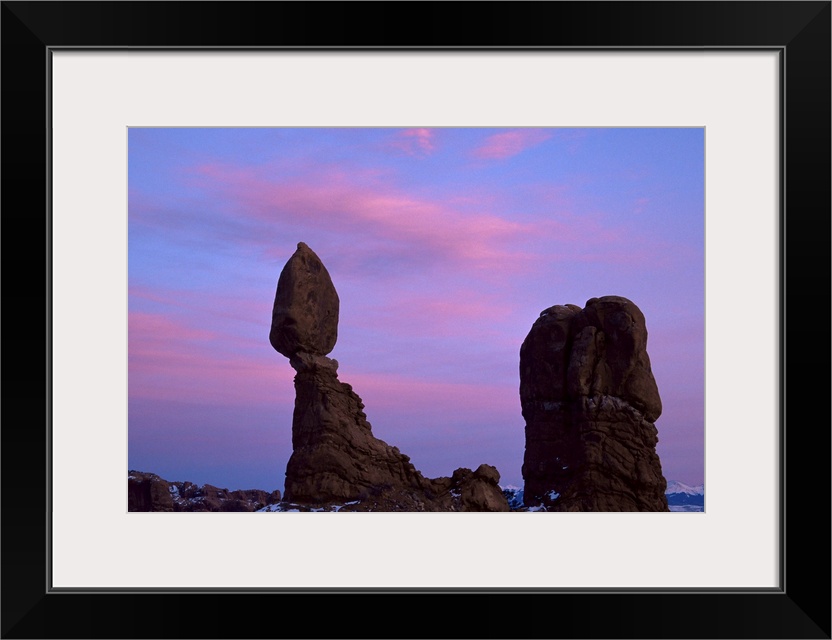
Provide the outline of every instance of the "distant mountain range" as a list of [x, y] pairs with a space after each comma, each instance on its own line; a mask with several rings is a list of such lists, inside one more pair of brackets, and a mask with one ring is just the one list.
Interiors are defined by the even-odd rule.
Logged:
[[666, 493], [669, 507], [671, 511], [704, 511], [704, 485], [690, 486], [677, 481], [668, 481]]

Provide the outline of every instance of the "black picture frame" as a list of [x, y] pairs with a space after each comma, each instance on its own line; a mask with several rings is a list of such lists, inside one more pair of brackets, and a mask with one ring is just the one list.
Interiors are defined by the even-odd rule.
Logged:
[[[367, 2], [2, 2], [2, 201], [2, 463], [1, 616], [3, 638], [505, 637], [636, 638], [830, 638], [830, 444], [830, 171], [830, 2]], [[774, 590], [464, 591], [414, 590], [271, 592], [207, 590], [203, 592], [54, 593], [49, 586], [47, 551], [50, 520], [48, 495], [51, 479], [48, 442], [50, 415], [49, 214], [49, 88], [50, 52], [65, 47], [95, 49], [140, 47], [202, 49], [223, 48], [461, 48], [470, 50], [544, 48], [617, 49], [778, 50], [781, 64], [781, 344], [781, 584]], [[740, 329], [757, 310], [730, 309]], [[493, 562], [512, 561], [495, 548]]]

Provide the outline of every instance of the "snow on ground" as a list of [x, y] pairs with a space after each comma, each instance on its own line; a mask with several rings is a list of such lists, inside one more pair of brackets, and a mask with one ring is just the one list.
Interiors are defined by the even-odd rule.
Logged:
[[[258, 512], [338, 512], [347, 506], [357, 505], [361, 501], [354, 501], [346, 502], [342, 505], [335, 504], [319, 508], [306, 508], [300, 509], [298, 504], [284, 502], [270, 505], [258, 510]], [[512, 485], [507, 485], [501, 488], [508, 501], [511, 508], [515, 511], [540, 512], [548, 512], [547, 507], [540, 505], [527, 507], [523, 506], [523, 488]], [[668, 485], [667, 493], [684, 493], [690, 495], [704, 495], [704, 486], [691, 487], [672, 480]], [[668, 509], [672, 512], [704, 512], [703, 505], [685, 504], [683, 505], [670, 505]], [[556, 491], [549, 491], [550, 500], [555, 500], [560, 496]]]
[[284, 502], [279, 503], [266, 506], [256, 511], [260, 513], [271, 512], [338, 512], [346, 506], [359, 504], [359, 501], [351, 501], [353, 502], [348, 502], [343, 505], [330, 505], [328, 509], [323, 507], [315, 508], [312, 507], [300, 509], [300, 505], [294, 504], [288, 504]]

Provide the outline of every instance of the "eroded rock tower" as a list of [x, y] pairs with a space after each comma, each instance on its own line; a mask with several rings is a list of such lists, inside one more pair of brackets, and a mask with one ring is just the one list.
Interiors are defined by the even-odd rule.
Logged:
[[607, 296], [588, 300], [584, 309], [574, 305], [554, 306], [544, 310], [533, 325], [520, 350], [520, 398], [525, 421], [526, 445], [523, 467], [525, 505], [543, 504], [551, 511], [669, 511], [665, 495], [666, 483], [656, 449], [658, 434], [655, 424], [663, 408], [646, 349], [647, 333], [644, 315], [634, 303], [623, 297]]

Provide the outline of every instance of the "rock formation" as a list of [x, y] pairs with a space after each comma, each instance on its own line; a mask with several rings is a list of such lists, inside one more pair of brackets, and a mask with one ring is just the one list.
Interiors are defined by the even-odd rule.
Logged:
[[287, 465], [285, 485], [285, 500], [308, 504], [324, 504], [356, 500], [383, 510], [430, 511], [508, 511], [508, 505], [498, 485], [499, 475], [494, 467], [482, 464], [475, 472], [459, 468], [451, 478], [427, 479], [415, 468], [408, 456], [373, 435], [361, 400], [349, 384], [340, 382], [337, 376], [338, 361], [325, 357], [336, 346], [339, 299], [326, 268], [314, 252], [301, 241], [279, 276], [269, 337], [272, 346], [289, 360], [296, 373], [294, 382], [296, 395], [292, 429], [293, 452]]
[[163, 479], [156, 474], [131, 470], [128, 474], [128, 511], [133, 512], [161, 511], [166, 512], [250, 512], [259, 510], [269, 505], [280, 503], [280, 491], [269, 492], [253, 489], [232, 491], [207, 484], [197, 485], [191, 482], [172, 482]]
[[647, 333], [644, 316], [634, 303], [623, 297], [606, 296], [588, 300], [584, 309], [574, 305], [554, 306], [544, 310], [533, 325], [520, 350], [520, 398], [525, 422], [526, 446], [523, 467], [524, 501], [527, 506], [542, 504], [550, 511], [667, 511], [666, 484], [656, 450], [658, 440], [655, 422], [662, 412], [662, 405], [646, 349]]
[[268, 338], [275, 350], [290, 359], [296, 354], [322, 356], [331, 352], [336, 343], [340, 301], [328, 272], [316, 254], [304, 243], [299, 243], [297, 250], [286, 264], [279, 277], [273, 308], [271, 330]]
[[[303, 503], [281, 499], [280, 491], [269, 492], [256, 489], [231, 491], [208, 484], [198, 485], [188, 481], [168, 481], [153, 473], [132, 470], [128, 471], [128, 512], [335, 512], [397, 511], [410, 510], [461, 511], [503, 511], [502, 501], [495, 499], [493, 488], [499, 480], [499, 475], [494, 467], [482, 464], [476, 471], [457, 469], [451, 478], [440, 478], [429, 481], [436, 496], [431, 500], [421, 499], [421, 504], [413, 499], [396, 492], [373, 491], [371, 496], [363, 500], [339, 500], [322, 503]], [[515, 510], [522, 510], [516, 503]]]

